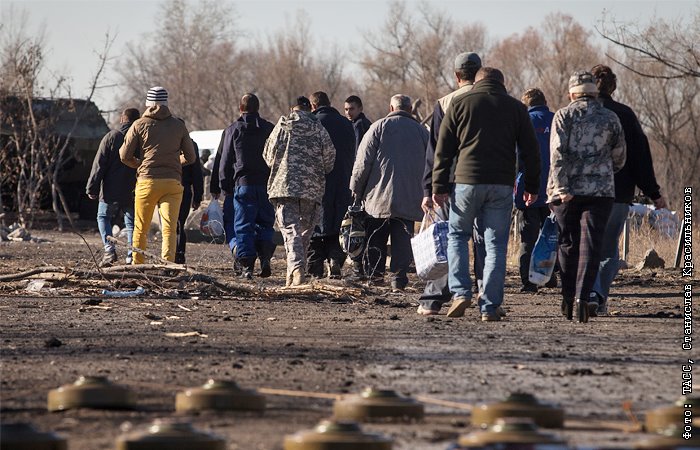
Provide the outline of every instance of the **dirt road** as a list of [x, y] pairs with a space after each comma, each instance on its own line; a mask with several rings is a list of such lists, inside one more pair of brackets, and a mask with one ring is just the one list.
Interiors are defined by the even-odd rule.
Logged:
[[[683, 282], [676, 271], [643, 272], [625, 271], [614, 287], [609, 316], [593, 319], [587, 324], [569, 323], [559, 315], [559, 298], [555, 289], [543, 289], [537, 295], [519, 293], [515, 269], [510, 267], [506, 290], [507, 319], [499, 323], [481, 323], [476, 309], [469, 309], [465, 318], [423, 317], [415, 314], [421, 284], [417, 281], [403, 294], [380, 288], [367, 289], [360, 299], [313, 296], [305, 298], [265, 298], [255, 295], [214, 294], [204, 283], [184, 286], [167, 299], [149, 282], [120, 284], [125, 289], [139, 284], [148, 291], [144, 297], [112, 300], [101, 295], [101, 282], [77, 290], [72, 282], [53, 281], [37, 292], [25, 292], [27, 281], [0, 283], [0, 320], [2, 371], [0, 395], [2, 422], [29, 421], [41, 429], [57, 431], [69, 438], [71, 450], [111, 449], [122, 431], [160, 417], [174, 417], [174, 396], [181, 388], [202, 385], [208, 378], [231, 379], [248, 388], [272, 388], [332, 393], [359, 392], [365, 385], [393, 389], [404, 394], [421, 395], [468, 404], [499, 400], [510, 392], [524, 391], [565, 407], [568, 418], [586, 421], [600, 420], [631, 425], [621, 406], [629, 401], [641, 420], [643, 410], [673, 402], [681, 392], [681, 365], [689, 356], [681, 351]], [[313, 426], [318, 420], [331, 414], [331, 400], [268, 396], [268, 410], [262, 415], [239, 413], [185, 416], [197, 426], [227, 438], [230, 449], [281, 449], [283, 435]], [[80, 375], [103, 375], [138, 392], [138, 411], [75, 410], [57, 413], [46, 412], [47, 391], [73, 381]], [[470, 431], [468, 412], [428, 404], [425, 421], [413, 424], [372, 424], [364, 428], [393, 436], [396, 449], [444, 449], [459, 435]], [[74, 234], [37, 233], [52, 243], [0, 243], [0, 272], [8, 273], [45, 264], [91, 268], [87, 247]], [[189, 244], [189, 264], [223, 281], [234, 282], [228, 252], [221, 245]], [[573, 444], [623, 447], [640, 438], [641, 434], [569, 428], [555, 431]], [[283, 252], [278, 248], [274, 277], [257, 284], [268, 286], [283, 283]], [[199, 331], [200, 336], [170, 337], [166, 333]], [[99, 236], [92, 232], [86, 237], [93, 248], [99, 248]]]

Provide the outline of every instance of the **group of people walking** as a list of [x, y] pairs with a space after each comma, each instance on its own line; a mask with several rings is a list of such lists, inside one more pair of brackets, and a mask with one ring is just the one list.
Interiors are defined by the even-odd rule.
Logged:
[[[252, 279], [256, 260], [260, 261], [259, 277], [271, 276], [270, 260], [274, 252], [273, 224], [281, 231], [287, 256], [286, 285], [304, 284], [308, 277], [342, 278], [346, 255], [338, 240], [342, 221], [350, 205], [365, 207], [366, 249], [352, 259], [353, 270], [344, 276], [377, 284], [385, 284], [389, 237], [391, 241], [390, 281], [392, 289], [403, 290], [408, 284], [407, 274], [412, 258], [410, 241], [415, 223], [428, 213], [449, 221], [447, 276], [428, 281], [419, 301], [418, 315], [435, 315], [449, 302], [448, 317], [462, 317], [471, 304], [475, 290], [482, 321], [499, 321], [505, 314], [503, 307], [507, 246], [514, 204], [520, 238], [519, 266], [523, 292], [536, 292], [538, 288], [527, 279], [532, 251], [543, 221], [553, 212], [559, 231], [558, 271], [561, 284], [562, 315], [584, 322], [591, 316], [605, 313], [610, 286], [619, 267], [617, 244], [636, 186], [660, 208], [667, 206], [655, 179], [649, 144], [633, 111], [612, 99], [617, 78], [609, 67], [601, 65], [574, 73], [569, 80], [569, 104], [555, 113], [549, 110], [544, 92], [537, 88], [528, 89], [519, 100], [508, 94], [503, 72], [484, 65], [476, 53], [461, 53], [455, 58], [454, 70], [457, 89], [436, 102], [428, 129], [413, 117], [411, 98], [400, 93], [390, 98], [387, 115], [372, 124], [363, 114], [361, 99], [354, 95], [346, 98], [343, 117], [322, 90], [296, 99], [289, 112], [274, 125], [259, 116], [260, 100], [251, 92], [240, 98], [240, 117], [224, 130], [216, 157], [210, 189], [214, 198], [224, 197], [224, 228], [237, 272]], [[167, 110], [167, 91], [157, 86], [149, 90], [143, 118], [135, 109], [124, 110], [121, 127], [103, 138], [86, 191], [92, 197], [100, 196], [98, 223], [105, 245], [105, 263], [113, 263], [117, 258], [108, 236], [108, 216], [118, 207], [124, 208], [127, 230], [134, 228], [133, 247], [145, 249], [146, 232], [156, 205], [160, 209], [163, 227], [163, 259], [184, 263], [174, 231], [174, 212], [198, 206], [201, 199], [201, 168], [196, 170], [200, 187], [182, 201], [183, 171], [200, 160], [184, 125]], [[475, 289], [471, 277], [469, 240], [474, 254]], [[135, 203], [129, 204], [127, 192], [134, 185]], [[142, 254], [134, 252], [133, 264], [144, 262]], [[559, 285], [555, 274], [546, 286]]]

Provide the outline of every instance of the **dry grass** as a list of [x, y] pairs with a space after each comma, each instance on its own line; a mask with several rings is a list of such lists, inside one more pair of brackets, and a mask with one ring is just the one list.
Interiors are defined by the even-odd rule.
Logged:
[[[678, 235], [671, 237], [652, 228], [646, 218], [641, 221], [640, 227], [630, 226], [629, 239], [629, 250], [626, 260], [630, 268], [633, 267], [639, 263], [649, 249], [654, 249], [657, 253], [665, 262], [665, 268], [673, 268], [678, 241]], [[516, 270], [518, 266], [519, 239], [516, 232], [511, 228], [507, 260], [508, 265]], [[693, 257], [694, 261], [700, 261], [700, 227], [694, 227], [693, 236]], [[622, 258], [622, 239], [620, 239], [620, 254]]]

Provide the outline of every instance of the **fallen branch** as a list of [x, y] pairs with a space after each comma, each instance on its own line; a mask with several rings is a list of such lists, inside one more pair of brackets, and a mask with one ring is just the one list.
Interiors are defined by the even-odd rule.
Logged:
[[13, 274], [0, 275], [0, 282], [5, 282], [21, 280], [29, 277], [35, 275], [43, 273], [65, 273], [66, 269], [65, 267], [55, 266], [46, 266], [42, 267], [36, 268]]
[[[285, 287], [262, 287], [250, 284], [228, 283], [219, 281], [214, 277], [197, 271], [184, 265], [170, 263], [162, 264], [121, 265], [105, 268], [98, 271], [72, 268], [60, 266], [44, 266], [13, 274], [0, 275], [0, 282], [8, 282], [22, 280], [40, 274], [60, 273], [67, 277], [86, 278], [101, 278], [105, 280], [121, 280], [130, 279], [146, 281], [161, 289], [162, 283], [171, 282], [175, 283], [186, 282], [200, 282], [212, 285], [221, 291], [228, 293], [232, 292], [250, 294], [268, 298], [284, 296], [293, 297], [304, 297], [316, 295], [325, 295], [337, 298], [348, 297], [352, 299], [360, 299], [363, 293], [362, 289], [340, 286], [328, 285], [316, 282], [304, 285]], [[156, 270], [182, 272], [179, 276], [151, 274], [145, 272]], [[154, 284], [158, 281], [161, 285]]]

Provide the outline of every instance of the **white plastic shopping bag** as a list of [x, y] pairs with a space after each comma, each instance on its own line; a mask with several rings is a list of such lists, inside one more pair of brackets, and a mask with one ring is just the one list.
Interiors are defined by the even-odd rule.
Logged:
[[417, 275], [423, 279], [428, 280], [433, 280], [445, 275], [448, 271], [447, 248], [448, 222], [435, 217], [434, 213], [428, 214], [427, 212], [422, 220], [420, 229], [418, 234], [411, 239], [411, 244]]
[[224, 223], [223, 212], [217, 199], [212, 199], [202, 216], [200, 223], [200, 228], [201, 232], [212, 237], [221, 237], [224, 233]]
[[551, 277], [556, 263], [558, 239], [558, 229], [553, 212], [549, 217], [546, 218], [532, 252], [529, 270], [529, 281], [534, 284], [541, 286], [545, 284]]

